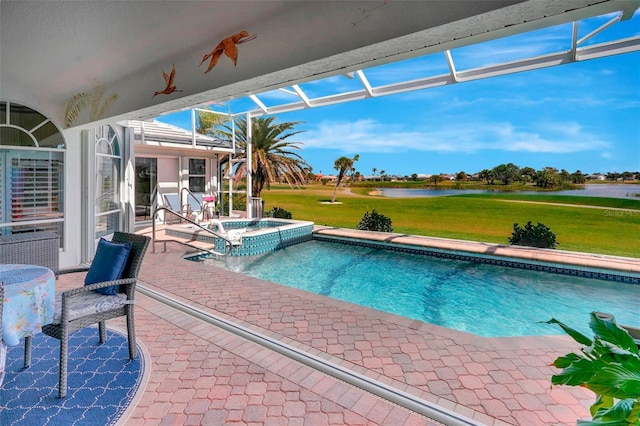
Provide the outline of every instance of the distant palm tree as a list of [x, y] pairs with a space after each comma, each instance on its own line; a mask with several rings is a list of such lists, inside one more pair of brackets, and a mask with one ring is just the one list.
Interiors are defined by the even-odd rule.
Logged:
[[374, 181], [375, 179], [375, 177], [377, 169], [378, 168], [374, 167], [372, 169], [372, 173], [374, 177]]
[[[300, 154], [292, 151], [299, 150], [301, 143], [287, 141], [285, 140], [301, 132], [291, 130], [301, 122], [291, 122], [275, 123], [276, 117], [260, 117], [252, 120], [252, 145], [251, 149], [252, 195], [259, 198], [265, 185], [269, 190], [272, 182], [286, 181], [290, 186], [304, 184], [309, 166]], [[237, 119], [235, 132], [236, 138], [236, 145], [244, 151], [236, 157], [246, 159], [247, 137], [247, 123], [245, 118]], [[236, 181], [247, 175], [247, 162], [240, 162], [236, 171]], [[218, 135], [224, 139], [231, 140], [232, 136], [231, 126], [224, 124]]]
[[438, 183], [444, 181], [444, 177], [440, 175], [432, 174], [429, 179], [434, 185], [435, 186], [437, 186]]
[[335, 201], [337, 189], [345, 175], [351, 170], [353, 169], [353, 165], [356, 160], [357, 162], [360, 156], [356, 154], [352, 159], [344, 156], [337, 159], [334, 163], [334, 169], [339, 170], [336, 186], [335, 186], [332, 198], [331, 203], [334, 203]]

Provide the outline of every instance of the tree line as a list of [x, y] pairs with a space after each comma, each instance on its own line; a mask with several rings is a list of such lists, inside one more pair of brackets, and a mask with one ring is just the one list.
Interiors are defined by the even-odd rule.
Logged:
[[[547, 189], [555, 189], [569, 186], [573, 184], [585, 184], [588, 175], [578, 170], [572, 173], [564, 169], [559, 170], [552, 167], [544, 167], [543, 169], [537, 170], [531, 167], [523, 167], [521, 168], [513, 163], [501, 164], [491, 169], [484, 169], [478, 173], [478, 178], [490, 185], [494, 185], [498, 181], [505, 185], [510, 185], [516, 183], [521, 183], [523, 184], [532, 183], [539, 187]], [[622, 179], [632, 180], [636, 174], [629, 172], [623, 173], [607, 173], [607, 179], [615, 181]]]

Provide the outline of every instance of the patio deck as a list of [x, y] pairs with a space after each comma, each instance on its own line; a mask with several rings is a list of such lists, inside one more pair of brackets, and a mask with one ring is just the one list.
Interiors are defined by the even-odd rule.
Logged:
[[[528, 425], [574, 424], [578, 418], [588, 417], [588, 407], [595, 397], [589, 390], [562, 386], [550, 388], [550, 376], [558, 370], [550, 366], [554, 358], [578, 347], [566, 336], [508, 338], [484, 338], [350, 304], [183, 259], [184, 247], [171, 242], [169, 253], [147, 253], [141, 272], [141, 289], [161, 293], [175, 300], [301, 350], [411, 395], [487, 425]], [[435, 425], [440, 423], [222, 329], [190, 314], [174, 308], [144, 294], [137, 294], [136, 328], [139, 341], [146, 346], [151, 358], [150, 377], [141, 396], [123, 419], [122, 424], [174, 425], [243, 423], [248, 424], [306, 424], [310, 425], [341, 424]], [[76, 285], [84, 278], [82, 274], [61, 275], [57, 284], [60, 289]], [[122, 326], [124, 321], [112, 320], [111, 325]]]

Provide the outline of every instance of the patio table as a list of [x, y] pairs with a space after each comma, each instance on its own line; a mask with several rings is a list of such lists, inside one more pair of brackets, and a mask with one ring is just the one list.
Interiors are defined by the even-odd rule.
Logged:
[[[0, 354], [6, 350], [6, 345], [15, 346], [19, 344], [21, 339], [41, 331], [42, 326], [53, 322], [55, 301], [55, 275], [53, 271], [45, 267], [21, 264], [0, 264], [0, 281], [4, 283], [4, 293], [2, 315], [2, 338]], [[0, 356], [0, 379], [4, 370], [4, 357]]]

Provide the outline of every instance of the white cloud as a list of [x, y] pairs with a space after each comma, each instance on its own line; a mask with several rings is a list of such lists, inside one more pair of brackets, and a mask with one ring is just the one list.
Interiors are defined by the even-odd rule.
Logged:
[[300, 135], [306, 149], [332, 149], [350, 153], [399, 153], [412, 150], [456, 153], [471, 153], [483, 150], [490, 150], [544, 153], [572, 153], [608, 149], [611, 144], [585, 129], [577, 122], [533, 123], [528, 127], [516, 126], [507, 122], [490, 124], [482, 123], [452, 123], [439, 129], [405, 130], [396, 125], [386, 125], [370, 119], [352, 122], [326, 121]]
[[459, 48], [452, 51], [452, 56], [457, 63], [459, 70], [479, 67], [488, 65], [508, 62], [520, 59], [558, 52], [568, 49], [571, 45], [571, 25], [563, 24], [554, 27], [511, 36]]

